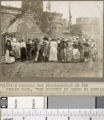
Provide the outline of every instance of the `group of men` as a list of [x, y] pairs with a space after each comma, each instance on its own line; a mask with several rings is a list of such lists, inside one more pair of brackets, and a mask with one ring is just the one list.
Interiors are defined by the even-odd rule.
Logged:
[[63, 38], [52, 39], [50, 40], [46, 37], [45, 36], [42, 40], [38, 39], [28, 39], [28, 40], [26, 43], [25, 40], [23, 40], [17, 41], [16, 38], [12, 38], [12, 40], [7, 41], [6, 44], [7, 56], [8, 56], [9, 53], [9, 57], [14, 57], [15, 59], [15, 61], [21, 61], [23, 62], [28, 60], [29, 61], [31, 60], [35, 62], [70, 62], [89, 62], [90, 60], [95, 61], [96, 59], [97, 52], [96, 47], [95, 40], [93, 39], [87, 39], [80, 37], [71, 37], [67, 39]]

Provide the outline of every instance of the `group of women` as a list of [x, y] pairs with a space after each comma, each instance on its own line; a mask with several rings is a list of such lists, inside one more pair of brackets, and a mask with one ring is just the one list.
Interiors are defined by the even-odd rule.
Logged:
[[37, 39], [32, 39], [34, 40], [28, 39], [28, 40], [26, 43], [25, 40], [23, 40], [17, 41], [16, 38], [13, 38], [6, 41], [5, 45], [6, 53], [5, 58], [6, 58], [5, 62], [8, 63], [12, 63], [16, 61], [21, 61], [23, 62], [28, 60], [29, 61], [31, 60], [35, 62], [70, 62], [87, 62], [91, 60], [94, 61], [96, 60], [97, 51], [96, 48], [95, 40], [93, 39], [87, 39], [76, 37], [67, 39], [61, 38], [53, 39], [49, 40], [49, 39], [45, 37], [45, 38], [41, 40]]

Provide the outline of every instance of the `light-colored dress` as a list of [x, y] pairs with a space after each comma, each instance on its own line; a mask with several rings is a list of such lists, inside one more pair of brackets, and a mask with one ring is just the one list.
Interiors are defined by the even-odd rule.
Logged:
[[16, 59], [20, 58], [21, 56], [20, 48], [21, 48], [19, 41], [18, 43], [17, 41], [15, 49], [15, 53]]
[[12, 51], [13, 52], [15, 59], [16, 57], [16, 50], [15, 52], [16, 48], [16, 41], [11, 41]]
[[15, 58], [12, 56], [10, 56], [10, 54], [12, 51], [12, 46], [11, 45], [6, 43], [5, 46], [6, 51], [5, 58], [5, 63], [11, 63], [15, 62]]
[[92, 59], [93, 60], [97, 59], [96, 58], [97, 54], [96, 44], [93, 42], [94, 43], [90, 43], [90, 56]]
[[11, 42], [12, 50], [15, 50], [16, 46], [16, 42], [13, 41]]
[[15, 62], [15, 58], [8, 55], [10, 54], [9, 50], [6, 50], [5, 61], [5, 63], [11, 63]]
[[26, 43], [25, 42], [21, 42], [20, 45], [21, 48], [24, 48], [22, 47], [26, 48]]
[[57, 61], [58, 60], [57, 53], [57, 45], [56, 41], [51, 41], [50, 44], [50, 48], [49, 61]]
[[79, 50], [74, 48], [73, 51], [73, 60], [77, 60], [77, 62], [80, 58], [80, 54]]

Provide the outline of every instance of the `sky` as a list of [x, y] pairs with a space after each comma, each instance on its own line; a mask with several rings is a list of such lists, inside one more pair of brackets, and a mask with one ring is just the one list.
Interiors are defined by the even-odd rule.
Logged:
[[[51, 1], [50, 3], [51, 5], [50, 12], [62, 13], [63, 14], [63, 18], [67, 19], [68, 21], [69, 17], [69, 3], [70, 5], [71, 12], [72, 18], [72, 23], [75, 24], [76, 20], [76, 18], [81, 17], [99, 17], [103, 16], [103, 1], [69, 1], [71, 2], [67, 1]], [[3, 5], [16, 7], [20, 8], [21, 6], [21, 1], [2, 1], [1, 4]], [[47, 1], [44, 1], [43, 4], [43, 10], [46, 11]]]

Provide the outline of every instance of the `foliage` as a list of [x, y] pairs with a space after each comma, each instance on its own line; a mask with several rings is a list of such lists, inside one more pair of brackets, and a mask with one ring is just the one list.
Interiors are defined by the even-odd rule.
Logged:
[[79, 25], [75, 24], [76, 25], [72, 25], [71, 30], [72, 28], [71, 33], [71, 35], [75, 35], [80, 36], [82, 35], [82, 32]]

